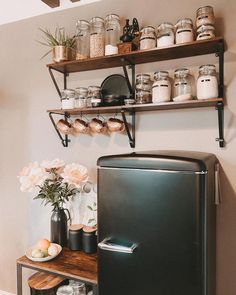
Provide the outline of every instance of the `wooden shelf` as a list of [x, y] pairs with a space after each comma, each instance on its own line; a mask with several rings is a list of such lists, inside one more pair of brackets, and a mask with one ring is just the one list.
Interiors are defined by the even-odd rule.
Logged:
[[107, 56], [96, 58], [90, 58], [85, 60], [64, 62], [50, 64], [46, 65], [51, 69], [58, 71], [62, 73], [70, 73], [86, 71], [109, 68], [119, 67], [123, 65], [123, 63], [126, 65], [130, 65], [147, 63], [181, 58], [186, 57], [202, 55], [215, 53], [219, 52], [219, 47], [224, 41], [222, 37], [217, 37], [213, 39], [197, 41], [192, 42], [179, 45], [180, 44], [176, 44], [172, 46], [163, 48], [156, 48], [151, 50], [141, 51], [136, 51], [125, 54], [119, 54], [111, 56]]
[[119, 112], [123, 110], [127, 112], [139, 112], [156, 111], [161, 110], [184, 109], [191, 108], [210, 107], [215, 106], [219, 103], [223, 103], [223, 98], [213, 98], [205, 100], [193, 100], [177, 102], [171, 102], [155, 104], [129, 105], [109, 107], [84, 108], [82, 109], [71, 109], [67, 110], [57, 109], [48, 110], [47, 112], [63, 115], [66, 113], [72, 115], [80, 115], [81, 113], [86, 114], [103, 114], [107, 113], [107, 114]]

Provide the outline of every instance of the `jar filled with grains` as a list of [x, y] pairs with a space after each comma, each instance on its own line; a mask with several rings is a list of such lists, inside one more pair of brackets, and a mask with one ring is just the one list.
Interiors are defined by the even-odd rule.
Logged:
[[155, 28], [150, 26], [146, 26], [148, 27], [144, 27], [141, 31], [140, 44], [140, 50], [144, 50], [151, 49], [156, 47], [156, 39]]
[[91, 19], [90, 24], [91, 25], [90, 32], [90, 57], [100, 57], [104, 56], [105, 48], [105, 38], [104, 25], [104, 21], [102, 18], [98, 17], [95, 17]]
[[114, 14], [109, 14], [111, 15], [106, 16], [105, 21], [105, 55], [109, 55], [118, 54], [118, 48], [117, 44], [119, 43], [120, 33], [120, 19], [118, 15]]
[[171, 95], [171, 85], [169, 75], [170, 74], [166, 71], [159, 71], [154, 73], [154, 82], [152, 88], [152, 102], [154, 103], [165, 102], [170, 101]]
[[84, 87], [78, 87], [75, 89], [76, 93], [75, 104], [75, 108], [85, 108], [87, 107], [87, 103], [88, 89]]
[[204, 6], [199, 8], [196, 13], [196, 27], [199, 28], [200, 26], [209, 24], [214, 25], [215, 23], [215, 19], [214, 14], [213, 7], [209, 6]]
[[137, 93], [136, 94], [135, 103], [138, 104], [143, 104], [150, 103], [152, 102], [151, 91], [143, 90], [139, 90], [135, 92]]
[[202, 65], [199, 69], [199, 76], [197, 80], [197, 97], [198, 99], [202, 99], [217, 98], [218, 96], [218, 83], [217, 78], [216, 69], [215, 65]]
[[101, 98], [101, 87], [99, 86], [89, 86], [88, 89], [88, 95], [87, 102], [87, 106], [92, 107], [96, 107], [100, 106], [102, 101]]
[[170, 46], [174, 44], [174, 28], [173, 24], [172, 24], [168, 22], [163, 22], [165, 23], [160, 24], [157, 29], [157, 47], [165, 47]]
[[204, 25], [200, 26], [197, 30], [197, 40], [203, 40], [210, 39], [215, 37], [215, 27], [212, 25]]
[[174, 90], [174, 96], [173, 101], [181, 101], [190, 100], [193, 98], [192, 95], [192, 84], [191, 77], [189, 69], [183, 68], [175, 70]]
[[152, 87], [152, 85], [151, 76], [148, 74], [138, 74], [136, 77], [136, 90], [141, 90], [150, 91]]
[[175, 36], [176, 44], [177, 44], [189, 42], [193, 42], [194, 40], [194, 36], [193, 23], [191, 19], [189, 18], [183, 18], [185, 19], [181, 19], [175, 24], [176, 30]]
[[76, 60], [78, 60], [87, 59], [90, 55], [90, 47], [89, 49], [90, 43], [90, 23], [84, 20], [78, 20], [76, 24]]

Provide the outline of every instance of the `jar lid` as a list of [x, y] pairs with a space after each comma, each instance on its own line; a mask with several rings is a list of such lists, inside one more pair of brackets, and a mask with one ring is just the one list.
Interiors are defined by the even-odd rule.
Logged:
[[84, 92], [82, 93], [88, 92], [88, 88], [84, 87], [77, 87], [75, 90], [78, 92]]
[[85, 20], [78, 20], [76, 23], [76, 27], [79, 28], [77, 27], [82, 28], [89, 28], [90, 26], [89, 22]]
[[94, 85], [88, 87], [88, 91], [100, 91], [101, 89], [101, 87], [99, 86], [92, 86]]
[[192, 25], [193, 27], [193, 23], [192, 19], [188, 18], [182, 18], [184, 19], [179, 19], [177, 22], [175, 26], [178, 27], [178, 26], [182, 26], [186, 24]]
[[172, 23], [168, 22], [164, 22], [160, 24], [157, 28], [158, 32], [159, 31], [166, 29], [174, 29], [174, 25]]
[[120, 19], [119, 15], [115, 14], [110, 14], [105, 17], [105, 21], [114, 20], [114, 19], [120, 21]]
[[72, 224], [71, 226], [70, 224], [69, 231], [77, 231], [81, 230], [84, 226], [83, 224]]
[[136, 77], [137, 80], [144, 80], [142, 79], [146, 80], [151, 79], [151, 76], [148, 74], [137, 74]]
[[215, 72], [216, 70], [216, 66], [211, 64], [205, 64], [207, 65], [203, 65], [199, 67], [199, 72], [204, 72], [202, 73], [211, 72]]
[[208, 30], [215, 31], [215, 26], [210, 24], [206, 25], [203, 25], [198, 28], [197, 31], [198, 34]]
[[179, 68], [181, 69], [176, 69], [175, 72], [175, 76], [178, 77], [183, 77], [188, 75], [190, 71], [189, 69], [185, 68]]
[[141, 33], [148, 31], [148, 30], [152, 32], [155, 32], [155, 28], [151, 26], [146, 26], [141, 29]]
[[100, 17], [94, 17], [90, 20], [90, 24], [99, 23], [104, 23], [104, 19]]
[[213, 7], [211, 6], [204, 6], [197, 9], [197, 14], [202, 13], [206, 13], [210, 12], [213, 13]]
[[161, 78], [164, 77], [162, 78], [166, 77], [164, 78], [169, 77], [169, 72], [167, 71], [156, 71], [154, 74], [154, 78]]
[[84, 226], [83, 229], [83, 231], [88, 233], [92, 233], [98, 230], [97, 229], [96, 227], [88, 226]]

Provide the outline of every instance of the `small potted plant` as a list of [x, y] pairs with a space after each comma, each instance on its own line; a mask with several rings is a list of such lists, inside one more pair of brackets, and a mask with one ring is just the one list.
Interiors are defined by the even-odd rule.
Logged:
[[73, 59], [73, 57], [75, 49], [75, 36], [71, 37], [65, 34], [65, 29], [63, 28], [59, 28], [57, 27], [54, 34], [49, 31], [51, 30], [45, 29], [45, 30], [40, 28], [40, 31], [44, 34], [43, 38], [43, 42], [39, 41], [40, 45], [41, 44], [49, 47], [52, 48], [41, 57], [43, 58], [52, 52], [53, 56], [53, 60], [54, 62], [58, 62], [67, 61]]

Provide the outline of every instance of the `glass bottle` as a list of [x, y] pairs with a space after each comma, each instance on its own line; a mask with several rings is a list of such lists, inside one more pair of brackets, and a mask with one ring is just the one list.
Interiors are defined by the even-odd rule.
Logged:
[[217, 98], [218, 96], [218, 83], [217, 78], [216, 69], [215, 65], [211, 65], [207, 64], [209, 65], [202, 65], [199, 69], [199, 76], [197, 80], [197, 97], [198, 99], [202, 99]]
[[148, 27], [144, 27], [141, 31], [140, 44], [140, 50], [144, 50], [151, 49], [156, 47], [156, 39], [155, 28], [150, 26], [146, 26]]
[[84, 87], [78, 87], [75, 89], [76, 93], [75, 104], [75, 108], [85, 108], [87, 107], [87, 103], [88, 89]]
[[89, 58], [90, 52], [90, 47], [89, 49], [90, 41], [90, 23], [84, 20], [78, 20], [76, 24], [76, 60], [80, 60]]
[[175, 36], [176, 44], [177, 44], [189, 42], [193, 42], [194, 40], [194, 36], [193, 23], [191, 19], [189, 18], [183, 18], [185, 19], [181, 19], [175, 24], [176, 30]]
[[152, 86], [152, 102], [154, 103], [165, 102], [170, 101], [171, 95], [171, 85], [169, 77], [169, 73], [166, 71], [159, 71], [154, 73], [154, 82]]
[[191, 77], [189, 69], [183, 68], [175, 70], [174, 90], [174, 96], [173, 100], [176, 101], [181, 101], [188, 100], [192, 99], [192, 88]]
[[101, 98], [101, 87], [97, 86], [90, 86], [88, 87], [88, 91], [87, 106], [90, 107], [96, 107], [100, 106], [102, 101]]
[[215, 37], [215, 27], [212, 25], [204, 25], [200, 26], [197, 30], [197, 40], [203, 40], [210, 39]]
[[61, 91], [61, 108], [64, 109], [73, 109], [75, 106], [75, 91], [72, 89], [65, 89]]
[[168, 22], [163, 22], [165, 23], [160, 24], [157, 29], [157, 47], [165, 47], [170, 46], [174, 44], [174, 28], [173, 24], [172, 24]]
[[199, 28], [200, 26], [209, 24], [214, 25], [215, 23], [215, 19], [214, 14], [213, 7], [209, 6], [204, 6], [199, 8], [196, 13], [196, 27]]
[[98, 17], [95, 17], [91, 19], [90, 24], [91, 25], [90, 30], [90, 57], [100, 57], [104, 56], [105, 48], [105, 44], [104, 25], [104, 21], [102, 18]]
[[118, 15], [114, 14], [109, 14], [111, 15], [107, 15], [105, 19], [105, 55], [109, 55], [118, 54], [118, 48], [117, 44], [119, 43], [120, 33], [120, 18]]

